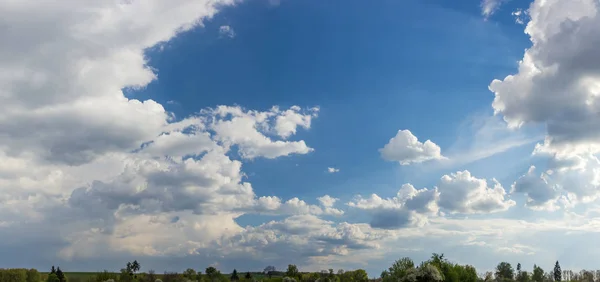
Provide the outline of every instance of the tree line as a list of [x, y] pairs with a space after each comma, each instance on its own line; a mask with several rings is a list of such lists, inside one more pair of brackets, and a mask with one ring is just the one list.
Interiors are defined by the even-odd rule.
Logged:
[[501, 262], [496, 266], [494, 271], [478, 274], [474, 266], [457, 264], [451, 262], [441, 254], [434, 253], [429, 259], [416, 265], [412, 259], [405, 257], [395, 261], [390, 267], [382, 272], [378, 278], [369, 278], [365, 270], [361, 269], [349, 271], [329, 269], [316, 272], [301, 272], [296, 265], [291, 264], [283, 271], [278, 271], [274, 266], [268, 266], [261, 272], [238, 272], [236, 268], [229, 274], [223, 274], [216, 268], [212, 266], [206, 268], [202, 271], [189, 268], [182, 273], [168, 272], [157, 274], [152, 270], [141, 272], [141, 264], [136, 260], [132, 262], [127, 262], [125, 267], [118, 272], [81, 273], [73, 274], [66, 273], [58, 267], [52, 266], [49, 273], [41, 273], [34, 269], [0, 269], [0, 282], [223, 282], [227, 281], [244, 282], [392, 282], [518, 282], [538, 282], [561, 281], [586, 282], [600, 282], [600, 270], [592, 271], [584, 270], [577, 272], [562, 270], [557, 260], [551, 271], [545, 272], [539, 265], [534, 265], [530, 273], [517, 262], [516, 269], [508, 262]]

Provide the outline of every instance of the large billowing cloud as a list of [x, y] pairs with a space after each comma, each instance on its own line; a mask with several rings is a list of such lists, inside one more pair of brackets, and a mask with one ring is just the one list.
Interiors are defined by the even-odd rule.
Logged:
[[530, 19], [525, 30], [530, 37], [532, 46], [526, 51], [517, 73], [502, 80], [494, 80], [489, 87], [495, 94], [493, 105], [495, 112], [502, 115], [510, 127], [515, 128], [528, 124], [544, 124], [548, 130], [544, 143], [536, 146], [535, 155], [550, 157], [549, 171], [538, 180], [528, 180], [532, 175], [526, 176], [516, 183], [515, 190], [526, 192], [530, 198], [530, 204], [535, 205], [555, 197], [543, 182], [550, 182], [563, 191], [563, 197], [570, 193], [572, 199], [583, 202], [590, 201], [598, 197], [599, 190], [598, 161], [596, 156], [600, 151], [600, 99], [600, 53], [596, 50], [600, 39], [600, 4], [594, 0], [570, 1], [550, 0], [533, 2], [528, 12]]
[[[23, 253], [46, 246], [38, 253], [48, 261], [54, 260], [57, 253], [64, 259], [109, 257], [121, 253], [149, 256], [197, 254], [202, 250], [219, 251], [215, 242], [252, 232], [236, 224], [235, 219], [243, 214], [262, 213], [292, 217], [280, 224], [271, 223], [256, 230], [281, 230], [299, 220], [311, 220], [321, 228], [313, 236], [330, 250], [326, 254], [352, 249], [377, 247], [359, 226], [325, 221], [315, 216], [341, 216], [344, 212], [334, 207], [335, 198], [324, 196], [316, 206], [294, 197], [284, 202], [276, 196], [256, 196], [242, 169], [242, 162], [232, 155], [238, 154], [242, 160], [260, 158], [270, 159], [313, 152], [303, 140], [290, 141], [299, 129], [308, 130], [319, 109], [294, 106], [287, 109], [248, 110], [237, 106], [220, 106], [201, 110], [198, 115], [177, 120], [154, 100], [142, 101], [126, 97], [122, 89], [143, 87], [158, 77], [146, 62], [145, 49], [169, 40], [179, 33], [201, 25], [204, 20], [213, 16], [221, 6], [232, 5], [234, 1], [183, 1], [130, 1], [42, 3], [34, 1], [0, 2], [0, 25], [10, 27], [1, 29], [0, 34], [5, 42], [0, 49], [0, 102], [4, 107], [0, 117], [0, 237], [20, 239], [0, 242], [0, 250], [19, 246]], [[280, 242], [296, 242], [291, 238]]]
[[397, 134], [392, 138], [389, 141], [384, 147], [379, 150], [383, 159], [390, 161], [397, 161], [402, 165], [408, 165], [412, 163], [419, 163], [436, 159], [444, 159], [445, 157], [441, 155], [441, 150], [438, 145], [429, 140], [422, 142], [408, 130], [399, 130]]

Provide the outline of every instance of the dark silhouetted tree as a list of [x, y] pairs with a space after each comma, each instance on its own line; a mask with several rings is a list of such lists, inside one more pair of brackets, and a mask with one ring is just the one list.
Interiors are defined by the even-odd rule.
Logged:
[[60, 282], [66, 282], [66, 278], [64, 274], [60, 268], [61, 267], [57, 267], [56, 270], [56, 275], [58, 278]]
[[236, 269], [234, 269], [232, 274], [231, 277], [231, 281], [238, 281], [239, 279], [239, 277]]
[[560, 265], [558, 261], [556, 261], [553, 272], [553, 275], [554, 281], [562, 281], [562, 271]]
[[250, 280], [252, 278], [252, 274], [251, 276], [250, 272], [247, 272], [245, 276], [245, 280], [246, 279]]

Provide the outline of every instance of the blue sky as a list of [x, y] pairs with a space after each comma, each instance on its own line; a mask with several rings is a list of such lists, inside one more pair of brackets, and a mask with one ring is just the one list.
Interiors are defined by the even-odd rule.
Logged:
[[[142, 96], [156, 100], [180, 117], [185, 117], [205, 107], [236, 104], [248, 109], [267, 109], [274, 105], [310, 107], [317, 105], [321, 108], [320, 115], [309, 131], [300, 131], [297, 136], [313, 146], [317, 150], [309, 155], [275, 160], [257, 160], [245, 165], [257, 192], [287, 196], [302, 193], [311, 198], [323, 192], [349, 195], [366, 190], [394, 192], [399, 184], [410, 181], [395, 165], [381, 161], [377, 150], [400, 129], [409, 129], [418, 136], [433, 140], [445, 149], [457, 140], [459, 125], [477, 111], [491, 114], [490, 104], [494, 95], [486, 87], [493, 78], [502, 77], [513, 71], [528, 42], [521, 28], [509, 16], [499, 21], [483, 21], [476, 1], [455, 7], [444, 7], [442, 1], [382, 1], [378, 3], [350, 2], [341, 9], [336, 2], [306, 1], [285, 1], [275, 8], [261, 1], [250, 1], [225, 9], [201, 28], [183, 34], [169, 42], [162, 51], [154, 49], [148, 52], [150, 65], [158, 70], [158, 79], [130, 97]], [[229, 24], [235, 31], [235, 38], [219, 37], [218, 27]], [[355, 181], [363, 180], [369, 183], [382, 178], [380, 187], [365, 187]], [[325, 173], [329, 166], [343, 169], [338, 175], [332, 176]], [[430, 179], [421, 185], [431, 185], [436, 180]], [[423, 111], [436, 113], [424, 115]]]
[[593, 45], [599, 34], [600, 8], [596, 0], [567, 5], [568, 0], [485, 1], [300, 1], [296, 0], [182, 1], [133, 1], [96, 4], [93, 9], [77, 4], [0, 3], [0, 23], [15, 27], [0, 32], [11, 43], [0, 48], [0, 102], [8, 108], [0, 116], [0, 185], [0, 236], [19, 239], [0, 243], [0, 253], [15, 253], [11, 261], [0, 260], [0, 267], [47, 267], [55, 263], [70, 271], [116, 269], [136, 257], [146, 270], [178, 270], [216, 266], [224, 272], [259, 270], [272, 263], [280, 269], [293, 262], [303, 270], [364, 268], [374, 277], [403, 255], [420, 261], [439, 251], [455, 262], [474, 264], [481, 272], [492, 269], [499, 261], [520, 262], [529, 270], [535, 262], [549, 268], [558, 258], [566, 269], [585, 269], [598, 246], [584, 242], [595, 237], [600, 192], [599, 129], [596, 115], [600, 59]]

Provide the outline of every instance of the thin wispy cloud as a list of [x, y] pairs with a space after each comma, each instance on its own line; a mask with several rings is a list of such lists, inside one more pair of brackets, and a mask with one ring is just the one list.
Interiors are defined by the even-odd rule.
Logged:
[[508, 1], [509, 0], [482, 0], [481, 4], [480, 5], [482, 14], [486, 20], [491, 16], [499, 9], [501, 5]]
[[233, 38], [237, 35], [236, 34], [234, 30], [231, 26], [227, 25], [222, 25], [224, 26], [220, 26], [219, 31], [220, 36], [223, 37]]

